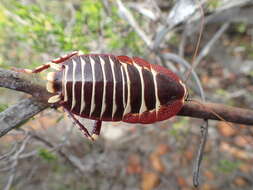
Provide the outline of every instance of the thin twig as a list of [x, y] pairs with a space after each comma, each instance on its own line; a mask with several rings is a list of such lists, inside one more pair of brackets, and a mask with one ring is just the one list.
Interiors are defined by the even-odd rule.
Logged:
[[32, 133], [31, 134], [32, 138], [36, 139], [36, 140], [41, 142], [53, 150], [57, 150], [57, 151], [60, 155], [61, 156], [71, 165], [75, 168], [81, 173], [85, 172], [84, 171], [84, 167], [79, 159], [73, 155], [69, 154], [70, 153], [66, 154], [62, 149], [59, 149], [61, 146], [54, 145], [54, 144], [42, 137], [37, 135], [38, 134]]
[[[186, 21], [195, 14], [198, 10], [198, 5], [194, 4], [191, 0], [179, 0], [181, 1], [176, 1], [176, 3], [168, 15], [167, 21], [167, 25], [165, 25], [161, 28], [158, 28], [158, 29], [155, 35], [154, 40], [152, 47], [155, 50], [157, 50], [161, 43], [169, 32], [173, 30], [176, 26]], [[200, 4], [204, 3], [205, 0], [204, 1]]]
[[136, 32], [139, 35], [149, 48], [151, 47], [151, 41], [147, 35], [145, 33], [139, 26], [131, 13], [124, 5], [121, 0], [117, 0], [117, 3], [119, 8], [119, 12], [122, 17], [129, 23]]
[[201, 162], [203, 158], [203, 154], [207, 139], [208, 133], [208, 120], [205, 120], [204, 122], [204, 126], [202, 126], [201, 131], [201, 138], [199, 148], [197, 154], [196, 160], [194, 165], [193, 174], [193, 184], [196, 188], [197, 187], [199, 186], [199, 174]]
[[4, 188], [4, 190], [8, 190], [10, 189], [16, 174], [16, 168], [18, 164], [19, 156], [24, 150], [29, 141], [31, 137], [28, 134], [23, 141], [19, 149], [11, 158], [12, 161], [13, 159], [13, 162], [11, 166], [10, 175], [8, 179], [8, 181]]
[[109, 4], [109, 1], [107, 0], [102, 0], [102, 2], [104, 9], [108, 15], [111, 15], [111, 8]]
[[70, 12], [69, 21], [67, 23], [66, 27], [64, 28], [64, 32], [67, 34], [71, 34], [73, 27], [74, 26], [76, 22], [76, 19], [75, 14], [76, 16], [74, 5], [73, 7], [73, 3], [68, 2], [67, 4], [66, 2], [66, 7], [68, 8]]
[[150, 6], [147, 6], [147, 3], [146, 5], [142, 3], [143, 4], [139, 3], [139, 4], [135, 2], [131, 3], [129, 3], [128, 6], [133, 9], [134, 9], [139, 13], [146, 17], [147, 18], [152, 20], [155, 21], [157, 20], [157, 16], [156, 13], [151, 10], [152, 6], [150, 3], [151, 3], [151, 1], [148, 5]]
[[227, 29], [229, 27], [230, 23], [226, 23], [222, 25], [220, 29], [216, 32], [212, 38], [205, 46], [201, 51], [196, 59], [193, 63], [192, 67], [195, 68], [196, 68], [203, 58], [207, 55], [208, 55], [208, 54], [215, 43]]
[[187, 39], [187, 31], [188, 27], [187, 26], [189, 25], [185, 25], [183, 30], [181, 39], [179, 44], [178, 53], [180, 57], [184, 58], [184, 52], [185, 46]]
[[17, 148], [17, 144], [15, 143], [9, 152], [6, 153], [0, 156], [0, 161], [6, 159], [7, 158], [15, 152]]
[[241, 7], [243, 6], [252, 4], [252, 0], [234, 0], [226, 1], [228, 0], [223, 0], [222, 6], [217, 7], [217, 10], [215, 11], [222, 11], [233, 8], [234, 7]]
[[4, 12], [7, 16], [16, 21], [20, 24], [23, 25], [28, 26], [30, 23], [25, 20], [19, 16], [10, 11], [6, 9], [4, 9]]

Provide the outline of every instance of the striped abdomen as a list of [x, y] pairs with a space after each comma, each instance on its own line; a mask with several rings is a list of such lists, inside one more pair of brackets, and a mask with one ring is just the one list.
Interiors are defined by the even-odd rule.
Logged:
[[108, 121], [117, 121], [122, 120], [128, 122], [150, 123], [168, 118], [177, 113], [182, 106], [186, 92], [184, 85], [180, 81], [177, 76], [164, 68], [156, 65], [149, 64], [143, 60], [136, 58], [132, 59], [125, 56], [99, 55], [76, 55], [63, 62], [64, 68], [62, 71], [56, 73], [56, 81], [54, 85], [61, 94], [63, 101], [63, 106], [75, 114], [92, 119]]

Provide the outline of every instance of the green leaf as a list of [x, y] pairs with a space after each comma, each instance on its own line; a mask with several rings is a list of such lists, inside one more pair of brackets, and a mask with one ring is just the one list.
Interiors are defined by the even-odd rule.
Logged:
[[8, 108], [8, 105], [6, 104], [0, 104], [0, 112], [1, 112]]
[[238, 161], [222, 160], [220, 160], [218, 164], [218, 168], [221, 172], [226, 173], [230, 173], [236, 170], [240, 166], [240, 162]]
[[51, 152], [46, 149], [42, 148], [40, 149], [39, 149], [38, 153], [39, 157], [40, 157], [45, 160], [45, 161], [50, 162], [57, 160], [57, 156]]

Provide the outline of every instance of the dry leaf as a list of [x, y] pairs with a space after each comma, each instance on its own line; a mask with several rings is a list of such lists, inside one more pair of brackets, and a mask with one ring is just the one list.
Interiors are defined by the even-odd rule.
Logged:
[[137, 154], [133, 154], [129, 156], [128, 160], [127, 169], [127, 173], [130, 174], [140, 174], [142, 171], [142, 167], [140, 162], [140, 158]]
[[249, 128], [245, 125], [239, 125], [239, 127], [241, 130]]
[[237, 131], [238, 130], [233, 129], [232, 127], [228, 126], [229, 125], [225, 123], [227, 122], [218, 122], [217, 127], [218, 129], [221, 134], [222, 135], [226, 137], [230, 137], [231, 136], [236, 135]]
[[208, 170], [207, 169], [204, 173], [205, 176], [210, 180], [214, 180], [215, 178], [215, 177], [214, 173]]
[[236, 137], [235, 138], [235, 144], [237, 144], [239, 146], [245, 147], [253, 143], [253, 138], [250, 136], [238, 136]]
[[153, 168], [154, 169], [159, 172], [163, 172], [165, 171], [165, 167], [160, 157], [161, 156], [155, 153], [152, 153], [150, 156], [150, 161]]
[[187, 160], [190, 161], [193, 159], [194, 155], [193, 150], [187, 149], [189, 150], [185, 151], [184, 155]]
[[155, 188], [159, 183], [160, 180], [158, 175], [156, 173], [150, 172], [143, 172], [141, 185], [141, 189], [144, 190], [151, 190]]
[[180, 176], [177, 177], [177, 182], [180, 187], [187, 187], [188, 185], [185, 179], [186, 178], [184, 178]]
[[185, 188], [181, 188], [180, 190], [195, 190], [193, 188], [187, 187], [183, 187]]
[[208, 184], [203, 184], [201, 190], [215, 190], [215, 189], [212, 185]]
[[209, 77], [207, 75], [203, 75], [201, 78], [202, 83], [204, 84], [208, 84], [209, 82]]
[[237, 148], [231, 146], [230, 144], [226, 143], [222, 142], [224, 143], [221, 143], [221, 150], [228, 152], [234, 156], [240, 159], [244, 159], [249, 160], [253, 158], [253, 154], [251, 153], [249, 153], [245, 151], [243, 151]]
[[248, 184], [245, 178], [241, 177], [237, 177], [234, 181], [234, 185], [235, 184], [238, 186], [242, 187], [247, 185]]
[[170, 147], [166, 144], [162, 144], [158, 145], [158, 146], [155, 152], [157, 153], [155, 154], [162, 155], [163, 155], [169, 152], [170, 151]]
[[194, 190], [192, 188], [188, 187], [184, 187], [179, 190]]
[[239, 168], [242, 172], [246, 173], [250, 173], [252, 170], [253, 169], [251, 164], [241, 164], [240, 166], [239, 164]]

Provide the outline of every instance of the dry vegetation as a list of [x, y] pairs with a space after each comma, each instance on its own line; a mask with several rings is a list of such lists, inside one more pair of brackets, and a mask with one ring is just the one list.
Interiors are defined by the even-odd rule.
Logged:
[[[194, 189], [192, 183], [192, 169], [199, 143], [202, 120], [179, 117], [147, 126], [122, 123], [104, 123], [100, 139], [94, 143], [87, 140], [72, 124], [61, 110], [47, 109], [27, 121], [16, 130], [12, 131], [0, 139], [0, 189], [42, 189], [63, 190], [67, 189], [90, 190], [133, 190], [137, 189], [146, 190], [187, 190]], [[198, 35], [201, 19], [197, 4], [190, 1], [144, 0], [133, 1], [107, 0], [63, 1], [31, 0], [0, 0], [0, 67], [8, 69], [12, 67], [33, 68], [53, 58], [70, 51], [78, 49], [86, 52], [123, 54], [143, 57], [151, 62], [165, 65], [183, 77], [187, 67], [181, 59], [174, 61], [171, 53], [175, 53], [185, 60], [191, 62]], [[202, 5], [205, 12], [205, 27], [199, 53], [194, 62], [198, 65], [195, 70], [201, 83], [196, 83], [196, 78], [188, 81], [191, 97], [200, 99], [200, 89], [208, 101], [252, 109], [253, 105], [253, 4], [251, 0], [206, 0]], [[253, 128], [245, 125], [234, 125], [234, 129], [221, 122], [210, 121], [209, 126], [209, 135], [201, 168], [200, 189], [208, 190], [252, 189], [253, 183], [253, 136]], [[3, 114], [6, 108], [29, 96], [25, 94], [0, 88], [0, 110]], [[89, 126], [91, 121], [83, 120]]]

